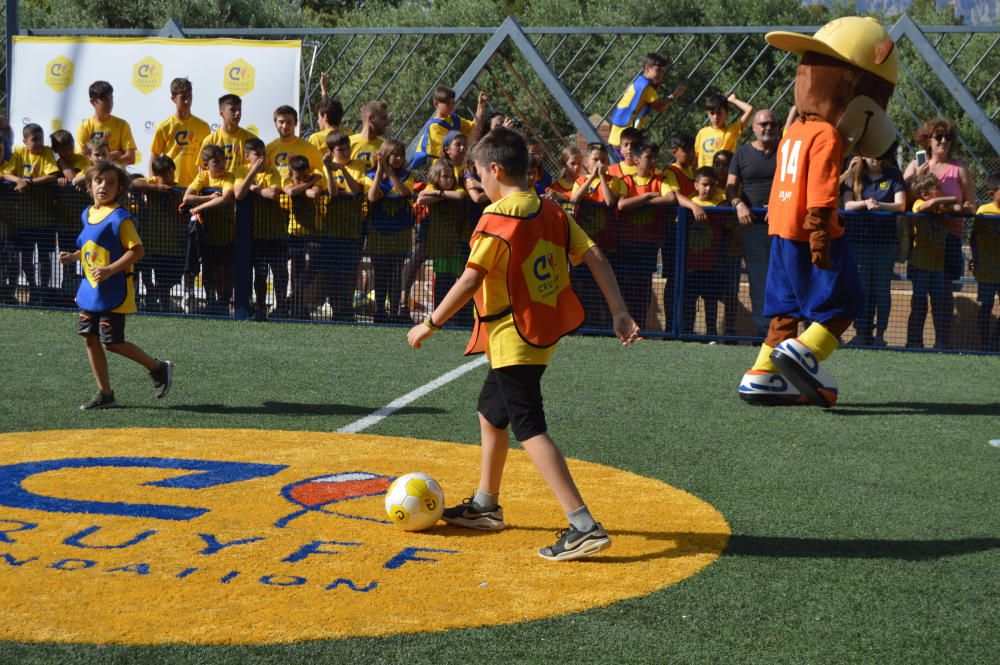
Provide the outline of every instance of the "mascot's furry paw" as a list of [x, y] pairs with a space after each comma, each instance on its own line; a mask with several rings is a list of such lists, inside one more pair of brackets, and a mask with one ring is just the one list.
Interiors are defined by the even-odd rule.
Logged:
[[836, 403], [838, 396], [836, 380], [830, 374], [820, 367], [819, 361], [810, 349], [797, 339], [789, 339], [779, 344], [769, 357], [793, 386], [799, 390], [809, 403], [827, 408], [831, 407]]
[[796, 387], [780, 374], [767, 372], [759, 370], [750, 370], [744, 375], [739, 388], [739, 395], [742, 400], [752, 405], [771, 406], [784, 406], [803, 405], [809, 402]]

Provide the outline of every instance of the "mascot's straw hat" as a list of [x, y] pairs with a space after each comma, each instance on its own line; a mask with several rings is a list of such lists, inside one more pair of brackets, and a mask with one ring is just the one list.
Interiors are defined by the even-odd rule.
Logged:
[[899, 57], [891, 38], [879, 22], [869, 17], [843, 17], [830, 22], [824, 26], [811, 37], [797, 33], [782, 31], [774, 31], [766, 34], [766, 41], [776, 48], [792, 52], [800, 56], [807, 51], [828, 55], [861, 68], [895, 85], [898, 81]]
[[[853, 66], [882, 80], [890, 93], [898, 81], [899, 67], [899, 56], [892, 39], [882, 25], [873, 18], [852, 16], [836, 19], [823, 26], [812, 36], [783, 31], [766, 33], [766, 41], [773, 47], [795, 53], [801, 57], [806, 53], [816, 53]], [[860, 154], [872, 157], [881, 156], [890, 146], [895, 136], [895, 129], [885, 110], [885, 100], [880, 104], [861, 91], [842, 111], [839, 117], [829, 118], [844, 138], [847, 150], [855, 149]]]

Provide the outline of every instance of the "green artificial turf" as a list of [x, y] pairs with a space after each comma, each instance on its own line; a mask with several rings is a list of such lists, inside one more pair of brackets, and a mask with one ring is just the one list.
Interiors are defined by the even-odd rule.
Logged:
[[[1000, 514], [997, 497], [1000, 450], [987, 442], [1000, 437], [1000, 357], [841, 350], [825, 364], [841, 383], [837, 408], [751, 408], [739, 402], [735, 389], [757, 350], [748, 347], [648, 341], [626, 350], [608, 338], [579, 337], [564, 341], [542, 383], [551, 434], [568, 456], [626, 469], [689, 491], [715, 506], [727, 518], [733, 533], [725, 555], [698, 575], [646, 597], [578, 614], [517, 625], [421, 635], [311, 642], [291, 645], [215, 647], [186, 646], [118, 647], [0, 643], [0, 663], [508, 663], [512, 662], [693, 663], [995, 663], [1000, 649]], [[335, 431], [464, 362], [464, 333], [441, 332], [420, 352], [407, 348], [404, 329], [233, 322], [130, 316], [127, 337], [158, 357], [172, 359], [176, 366], [174, 389], [166, 400], [156, 400], [143, 369], [119, 358], [111, 358], [111, 378], [123, 410], [81, 414], [77, 407], [95, 391], [82, 342], [74, 333], [75, 313], [0, 309], [0, 427], [1, 431], [138, 426], [241, 428]], [[485, 371], [480, 367], [366, 430], [371, 433], [476, 443], [475, 399]], [[670, 515], [648, 515], [651, 525]], [[474, 486], [477, 470], [469, 468], [469, 485]]]

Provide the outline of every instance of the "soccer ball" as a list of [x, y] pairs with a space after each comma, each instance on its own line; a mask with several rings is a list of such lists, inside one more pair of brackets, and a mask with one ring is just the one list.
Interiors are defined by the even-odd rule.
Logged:
[[444, 508], [444, 494], [438, 483], [426, 474], [420, 473], [408, 473], [398, 478], [390, 485], [385, 498], [385, 509], [391, 521], [404, 531], [420, 531], [430, 528], [441, 518]]

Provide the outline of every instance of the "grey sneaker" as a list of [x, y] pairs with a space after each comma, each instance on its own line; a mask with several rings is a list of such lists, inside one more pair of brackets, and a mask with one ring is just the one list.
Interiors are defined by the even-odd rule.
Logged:
[[173, 366], [171, 361], [165, 359], [156, 370], [149, 372], [157, 398], [162, 398], [166, 396], [170, 390], [172, 383]]
[[596, 524], [589, 532], [582, 532], [571, 526], [559, 532], [557, 542], [552, 546], [541, 548], [538, 552], [542, 558], [552, 561], [562, 561], [571, 560], [594, 554], [609, 547], [611, 543], [611, 539], [600, 524]]
[[80, 410], [91, 410], [117, 408], [120, 407], [116, 401], [113, 391], [110, 395], [106, 395], [99, 390], [92, 399], [80, 406]]
[[505, 528], [502, 508], [498, 505], [494, 510], [485, 510], [475, 503], [472, 496], [463, 500], [461, 504], [444, 510], [442, 518], [446, 523], [456, 526], [487, 531], [498, 531]]

